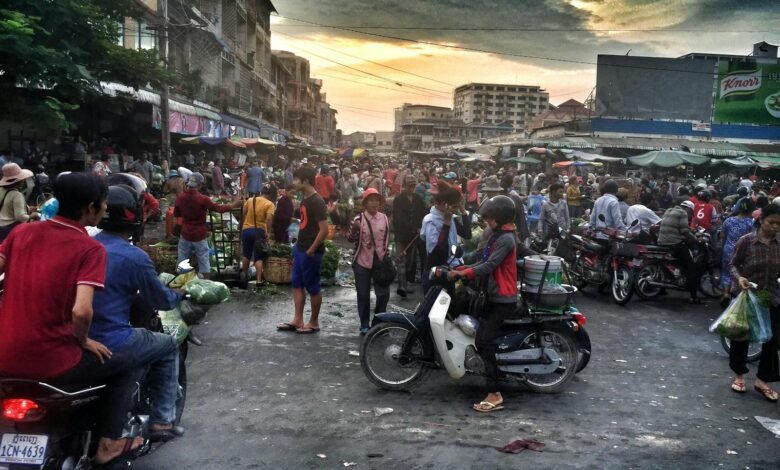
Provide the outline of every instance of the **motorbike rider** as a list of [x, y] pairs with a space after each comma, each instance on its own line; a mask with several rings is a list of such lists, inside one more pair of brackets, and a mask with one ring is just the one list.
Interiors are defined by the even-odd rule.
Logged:
[[695, 207], [692, 201], [683, 201], [678, 205], [667, 210], [664, 214], [661, 223], [658, 238], [658, 245], [670, 247], [682, 270], [684, 271], [690, 296], [689, 303], [700, 305], [701, 301], [698, 297], [697, 284], [697, 270], [689, 247], [696, 243], [696, 238], [689, 226], [689, 221], [694, 212]]
[[101, 383], [106, 385], [98, 421], [97, 434], [100, 438], [94, 461], [102, 465], [141, 445], [144, 440], [123, 438], [123, 433], [136, 384], [143, 371], [139, 368], [129, 369], [121, 367], [112, 359], [112, 350], [87, 336], [93, 316], [93, 294], [104, 285], [106, 262], [105, 248], [86, 233], [85, 226], [94, 226], [100, 221], [106, 208], [107, 187], [105, 180], [91, 173], [66, 173], [59, 176], [54, 183], [54, 194], [59, 203], [59, 214], [50, 221], [21, 226], [14, 230], [0, 247], [0, 271], [5, 273], [4, 297], [0, 309], [0, 376], [40, 380], [68, 391], [76, 391]]
[[[622, 216], [618, 199], [616, 195], [619, 188], [617, 182], [612, 179], [608, 179], [604, 184], [602, 188], [603, 195], [596, 200], [593, 207], [589, 223], [592, 228], [610, 228], [622, 231], [627, 230]], [[605, 240], [609, 238], [608, 235], [598, 231], [595, 236], [598, 240]], [[598, 216], [603, 215], [605, 220], [602, 222]]]
[[488, 303], [482, 311], [476, 338], [476, 344], [480, 355], [484, 361], [487, 380], [487, 396], [479, 403], [473, 404], [473, 410], [480, 412], [491, 412], [503, 409], [503, 398], [498, 386], [498, 369], [496, 361], [496, 346], [493, 340], [502, 335], [502, 328], [505, 318], [515, 312], [517, 305], [517, 292], [516, 241], [514, 221], [515, 215], [515, 204], [508, 196], [500, 195], [492, 198], [481, 208], [480, 215], [488, 224], [493, 233], [483, 251], [481, 261], [457, 271], [449, 271], [448, 276], [451, 281], [458, 278], [479, 279], [481, 288], [485, 290]]
[[94, 238], [104, 246], [107, 256], [105, 288], [95, 294], [93, 301], [94, 316], [89, 335], [91, 339], [101, 342], [112, 351], [114, 361], [127, 367], [150, 367], [145, 381], [150, 391], [153, 405], [150, 420], [150, 439], [154, 441], [165, 441], [183, 435], [184, 430], [175, 424], [175, 406], [178, 393], [179, 360], [177, 344], [173, 336], [151, 331], [145, 328], [133, 328], [130, 322], [131, 311], [135, 302], [142, 308], [170, 310], [176, 307], [183, 297], [182, 293], [166, 288], [158, 278], [152, 260], [146, 252], [130, 243], [129, 237], [141, 230], [143, 222], [143, 200], [136, 190], [126, 185], [118, 184], [109, 186], [106, 213], [97, 226], [103, 230]]

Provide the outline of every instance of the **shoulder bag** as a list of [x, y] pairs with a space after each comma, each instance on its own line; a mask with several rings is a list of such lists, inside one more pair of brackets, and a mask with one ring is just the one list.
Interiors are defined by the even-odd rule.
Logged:
[[[270, 255], [270, 246], [266, 232], [266, 236], [260, 236], [259, 234], [255, 237], [254, 244], [254, 251], [257, 259], [263, 261], [267, 259]], [[256, 198], [258, 197], [253, 197], [253, 221], [256, 229], [260, 227], [257, 226], [256, 215]]]
[[[390, 286], [395, 279], [397, 272], [393, 262], [388, 251], [383, 259], [380, 259], [371, 223], [366, 217], [362, 218], [365, 220], [368, 226], [372, 242], [374, 246], [373, 261], [371, 273], [372, 279], [377, 286], [384, 287]], [[389, 227], [387, 227], [384, 243], [387, 247], [387, 239], [389, 231]]]

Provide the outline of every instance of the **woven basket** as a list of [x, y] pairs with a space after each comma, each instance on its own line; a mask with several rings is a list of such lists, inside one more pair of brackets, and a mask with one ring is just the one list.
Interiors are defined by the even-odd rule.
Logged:
[[269, 282], [275, 284], [287, 284], [291, 282], [293, 260], [291, 259], [270, 257], [264, 263], [263, 277]]

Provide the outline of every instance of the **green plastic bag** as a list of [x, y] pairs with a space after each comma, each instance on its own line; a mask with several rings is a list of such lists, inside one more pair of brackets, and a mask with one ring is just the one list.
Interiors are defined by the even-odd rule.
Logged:
[[731, 303], [716, 321], [710, 326], [709, 331], [732, 340], [739, 341], [750, 341], [750, 328], [748, 318], [749, 310], [751, 307], [749, 298], [744, 290]]
[[214, 305], [225, 301], [229, 298], [230, 292], [229, 288], [223, 283], [207, 280], [199, 279], [195, 279], [185, 284], [184, 289], [192, 298], [195, 302], [206, 305]]
[[187, 325], [182, 319], [179, 307], [176, 307], [175, 309], [167, 311], [159, 311], [158, 314], [160, 318], [164, 333], [173, 336], [175, 339], [177, 344], [181, 345], [188, 335], [189, 329]]

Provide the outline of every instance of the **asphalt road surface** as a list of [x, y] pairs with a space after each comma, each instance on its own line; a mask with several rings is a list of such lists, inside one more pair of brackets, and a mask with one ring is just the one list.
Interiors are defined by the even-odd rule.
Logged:
[[[434, 371], [422, 385], [409, 394], [380, 391], [362, 374], [358, 359], [349, 353], [360, 349], [354, 288], [327, 288], [319, 335], [276, 332], [275, 324], [291, 319], [291, 291], [267, 298], [245, 293], [234, 294], [230, 301], [212, 309], [206, 323], [196, 328], [205, 345], [191, 348], [188, 360], [189, 388], [184, 420], [186, 436], [164, 445], [136, 462], [137, 469], [328, 468], [621, 468], [721, 468], [780, 469], [780, 441], [753, 418], [758, 415], [780, 420], [780, 406], [766, 401], [752, 389], [752, 374], [745, 396], [730, 391], [732, 375], [717, 337], [707, 332], [707, 327], [720, 311], [715, 302], [704, 306], [688, 306], [683, 295], [675, 292], [657, 302], [632, 301], [626, 308], [614, 305], [609, 297], [580, 293], [576, 304], [587, 317], [593, 344], [592, 362], [560, 395], [536, 395], [517, 385], [505, 390], [506, 410], [483, 415], [470, 410], [470, 404], [483, 398], [482, 379], [473, 376], [455, 382], [443, 371]], [[501, 453], [494, 449], [519, 438], [535, 439], [547, 445], [543, 452]], [[393, 293], [391, 303], [413, 308], [417, 300], [400, 301]], [[393, 408], [392, 413], [376, 416], [374, 408]]]

